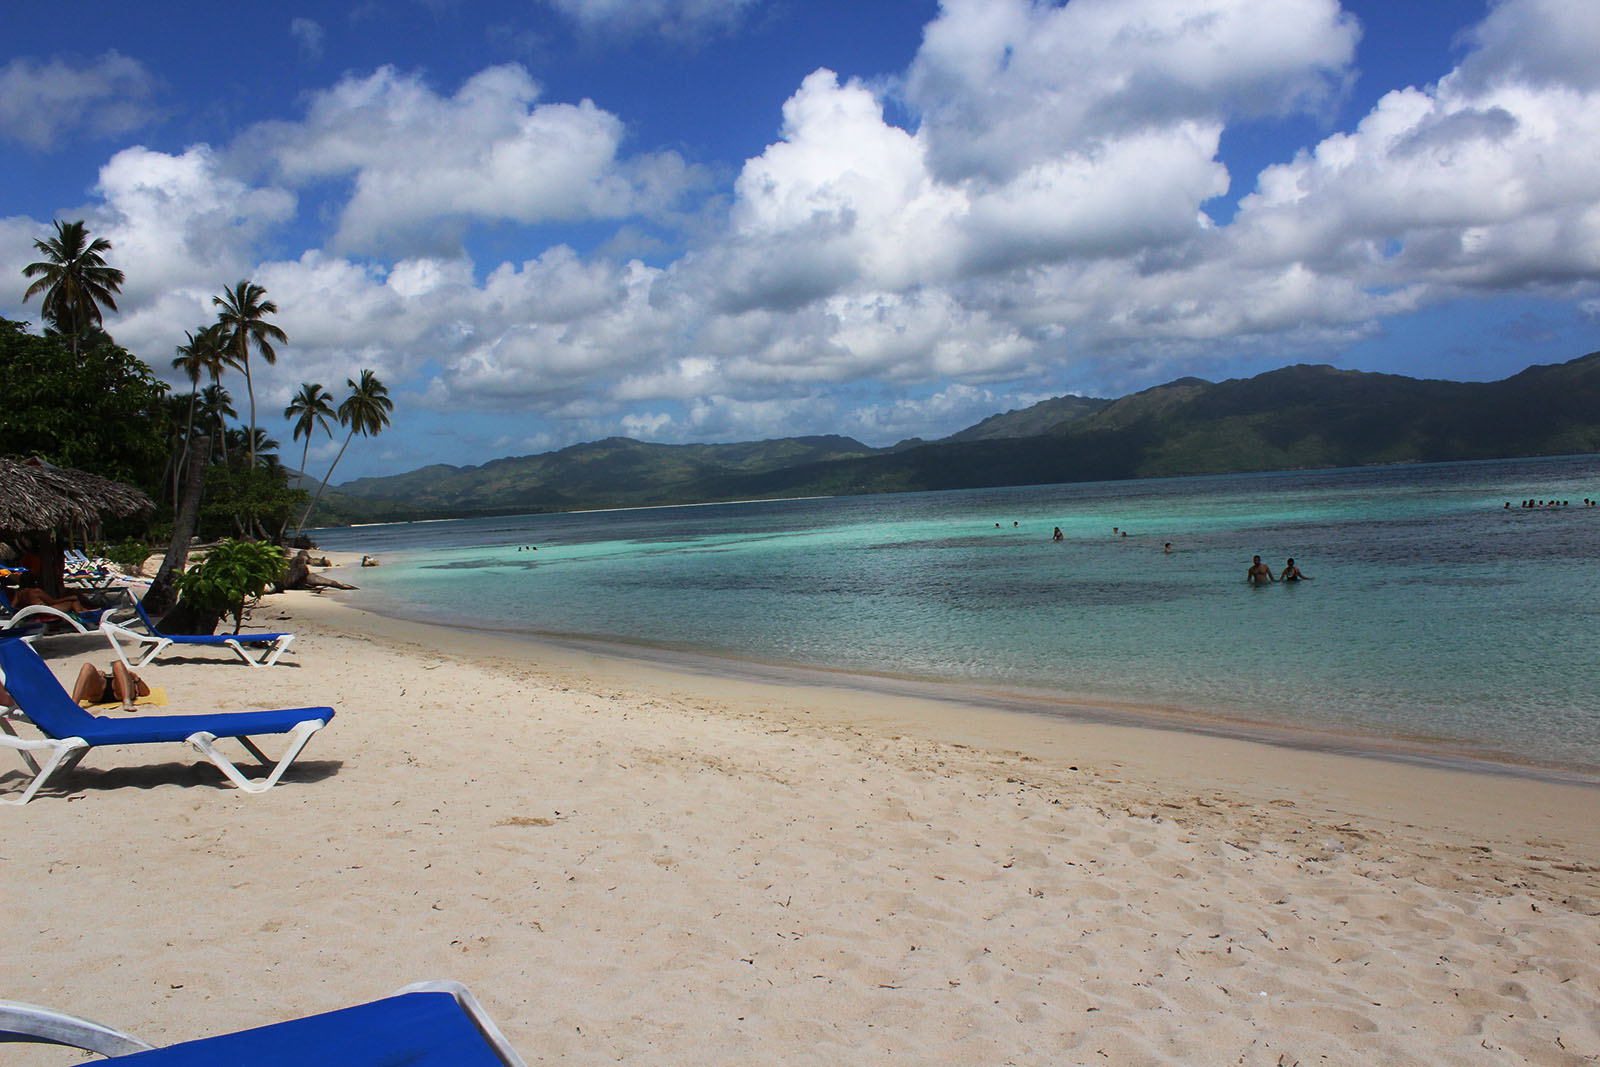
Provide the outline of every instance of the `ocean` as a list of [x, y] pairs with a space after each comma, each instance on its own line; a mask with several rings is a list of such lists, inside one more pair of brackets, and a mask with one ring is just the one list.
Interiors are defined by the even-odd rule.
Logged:
[[[1476, 761], [1560, 777], [1600, 780], [1600, 639], [1600, 506], [1600, 457], [1588, 456], [792, 500], [332, 528], [311, 532], [320, 547], [379, 556], [382, 565], [355, 573], [353, 602], [388, 615], [656, 653], [720, 658], [729, 669], [755, 664], [853, 674], [862, 685], [923, 684], [1041, 713], [1162, 722], [1185, 728], [1452, 763]], [[1256, 553], [1277, 573], [1291, 555], [1311, 581], [1251, 588], [1243, 576]], [[1523, 507], [1525, 499], [1566, 505]]]

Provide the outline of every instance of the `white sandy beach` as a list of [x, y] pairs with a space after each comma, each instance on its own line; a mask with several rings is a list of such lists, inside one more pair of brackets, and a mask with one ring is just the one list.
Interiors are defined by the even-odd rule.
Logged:
[[[299, 634], [283, 666], [253, 671], [220, 651], [168, 656], [140, 673], [167, 692], [171, 712], [332, 705], [338, 713], [276, 789], [248, 797], [184, 746], [98, 750], [29, 805], [0, 810], [7, 932], [0, 954], [0, 998], [55, 1005], [162, 1044], [358, 1003], [422, 978], [455, 977], [471, 987], [529, 1062], [756, 1063], [1596, 1063], [1600, 1051], [1600, 788], [1473, 774], [1162, 731], [1079, 723], [836, 688], [740, 680], [378, 618], [321, 595], [268, 596], [250, 626]], [[42, 644], [62, 679], [110, 656], [96, 637]], [[62, 1050], [10, 1046], [4, 1063], [78, 1063]], [[13, 763], [0, 782], [12, 794], [25, 779]]]

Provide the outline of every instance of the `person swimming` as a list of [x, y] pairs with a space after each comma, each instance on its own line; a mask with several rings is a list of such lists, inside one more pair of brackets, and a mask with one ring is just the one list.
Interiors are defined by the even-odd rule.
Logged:
[[1304, 575], [1295, 564], [1293, 557], [1287, 559], [1279, 580], [1285, 582], [1293, 582], [1303, 580], [1311, 580], [1309, 577]]
[[1278, 580], [1267, 565], [1263, 563], [1260, 556], [1256, 555], [1247, 571], [1246, 582], [1253, 585], [1267, 584]]

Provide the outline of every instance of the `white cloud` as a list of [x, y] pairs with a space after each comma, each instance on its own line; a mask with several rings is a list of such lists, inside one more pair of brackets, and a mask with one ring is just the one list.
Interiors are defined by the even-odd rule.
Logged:
[[1085, 257], [1151, 256], [1203, 240], [1210, 224], [1200, 207], [1230, 186], [1216, 152], [1229, 118], [1315, 106], [1335, 89], [1351, 58], [1358, 31], [1331, 0], [1196, 0], [1189, 4], [1079, 0], [1062, 8], [1019, 0], [951, 0], [929, 28], [907, 83], [907, 98], [921, 110], [921, 124], [912, 132], [886, 123], [879, 99], [861, 82], [840, 85], [832, 71], [815, 71], [785, 105], [782, 138], [746, 164], [737, 182], [728, 239], [702, 251], [682, 276], [690, 286], [716, 284], [723, 309], [793, 309], [845, 292], [957, 285], [971, 278]]
[[288, 184], [299, 185], [332, 178], [350, 178], [353, 188], [342, 208], [335, 248], [357, 252], [398, 252], [438, 246], [440, 232], [452, 234], [469, 221], [508, 220], [524, 223], [601, 218], [614, 219], [666, 210], [697, 177], [674, 152], [622, 160], [617, 153], [625, 131], [620, 119], [589, 102], [539, 104], [540, 88], [521, 66], [490, 67], [467, 80], [453, 96], [441, 97], [416, 77], [385, 67], [364, 78], [348, 78], [313, 98], [304, 122], [262, 124], [243, 138], [245, 154], [267, 163]]
[[0, 134], [38, 150], [54, 149], [64, 136], [81, 130], [102, 137], [125, 133], [145, 125], [155, 116], [151, 100], [156, 81], [139, 61], [111, 50], [85, 63], [59, 58], [43, 61], [28, 57], [15, 58], [0, 68]]
[[176, 156], [137, 147], [119, 151], [101, 168], [97, 190], [104, 201], [89, 229], [112, 241], [115, 255], [128, 277], [123, 291], [136, 303], [147, 295], [190, 286], [216, 289], [247, 273], [255, 261], [252, 246], [268, 229], [293, 217], [297, 198], [282, 189], [251, 186], [222, 172], [216, 153], [200, 144]]
[[920, 110], [933, 170], [945, 182], [974, 177], [1002, 183], [1043, 162], [1092, 152], [1095, 145], [1131, 133], [1192, 123], [1211, 126], [1223, 117], [1292, 113], [1320, 106], [1342, 84], [1359, 35], [1355, 21], [1330, 0], [1078, 0], [1062, 5], [1025, 0], [945, 0], [940, 16], [929, 25], [907, 81], [908, 100]]
[[635, 414], [626, 415], [619, 421], [624, 435], [638, 439], [659, 439], [663, 431], [673, 423], [672, 417], [665, 413], [642, 412]]
[[[1539, 52], [1503, 52], [1499, 47], [1518, 26], [1529, 26], [1550, 13], [1540, 0], [1497, 5], [1479, 36], [1496, 44], [1467, 57], [1459, 70], [1432, 87], [1391, 91], [1351, 133], [1334, 135], [1289, 162], [1263, 171], [1256, 191], [1244, 200], [1227, 237], [1237, 259], [1254, 264], [1305, 263], [1380, 290], [1403, 284], [1427, 284], [1438, 297], [1469, 289], [1556, 285], [1600, 275], [1600, 129], [1600, 83], [1585, 75], [1572, 84], [1550, 80], [1559, 63], [1541, 60], [1528, 72]], [[1562, 28], [1587, 53], [1600, 51], [1600, 18], [1572, 18]]]
[[1600, 68], [1594, 60], [1595, 41], [1600, 40], [1600, 4], [1562, 0], [1494, 0], [1487, 17], [1466, 35], [1477, 50], [1463, 63], [1457, 77], [1464, 87], [1480, 89], [1494, 83], [1508, 81], [1540, 88], [1563, 87], [1592, 91], [1600, 88]]
[[893, 442], [913, 437], [940, 438], [967, 427], [1001, 411], [1026, 408], [1055, 394], [1032, 394], [1014, 395], [999, 393], [986, 388], [958, 383], [929, 395], [900, 395], [889, 401], [868, 403], [844, 414], [845, 421], [839, 432], [870, 442]]
[[[521, 66], [489, 67], [448, 95], [391, 68], [348, 78], [311, 97], [303, 120], [259, 126], [230, 146], [171, 154], [130, 147], [105, 164], [89, 228], [110, 238], [129, 282], [113, 332], [154, 364], [211, 312], [209, 296], [240, 276], [265, 284], [291, 340], [278, 366], [257, 371], [258, 407], [278, 410], [302, 380], [339, 388], [363, 366], [375, 369], [407, 407], [457, 418], [465, 438], [554, 446], [617, 432], [663, 440], [748, 438], [840, 430], [874, 443], [946, 432], [1092, 379], [1106, 392], [1221, 366], [1222, 355], [1280, 362], [1374, 335], [1387, 318], [1472, 292], [1559, 292], [1587, 315], [1600, 303], [1600, 84], [1578, 57], [1600, 53], [1600, 31], [1584, 7], [1514, 0], [1494, 5], [1457, 70], [1434, 85], [1391, 91], [1358, 123], [1263, 171], [1231, 220], [1212, 222], [1202, 208], [1230, 184], [1217, 152], [1230, 123], [1260, 115], [1321, 108], [1349, 74], [1357, 30], [1330, 0], [1075, 0], [1064, 6], [1026, 0], [947, 0], [903, 86], [915, 120], [905, 129], [886, 120], [884, 90], [818, 69], [785, 102], [779, 136], [738, 170], [721, 221], [684, 235], [690, 250], [665, 266], [554, 243], [507, 263], [472, 262], [455, 236], [471, 227], [573, 220], [627, 227], [658, 217], [699, 175], [674, 153], [624, 156], [624, 118], [589, 103], [550, 102]], [[327, 246], [262, 262], [292, 223], [318, 217], [337, 227]], [[26, 249], [48, 226], [7, 218], [0, 227]], [[602, 238], [584, 248], [637, 248], [652, 235]]]
[[677, 440], [760, 440], [830, 431], [837, 427], [838, 403], [833, 397], [813, 391], [776, 398], [746, 398], [735, 395], [715, 394], [702, 397], [692, 403], [685, 423], [679, 428]]

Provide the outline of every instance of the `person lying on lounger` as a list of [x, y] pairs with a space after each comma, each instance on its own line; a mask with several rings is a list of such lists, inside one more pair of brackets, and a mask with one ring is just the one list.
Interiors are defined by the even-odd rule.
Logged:
[[54, 598], [35, 586], [20, 589], [10, 597], [13, 607], [18, 610], [30, 606], [41, 605], [70, 613], [78, 613], [94, 610], [78, 596], [69, 594]]

